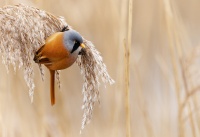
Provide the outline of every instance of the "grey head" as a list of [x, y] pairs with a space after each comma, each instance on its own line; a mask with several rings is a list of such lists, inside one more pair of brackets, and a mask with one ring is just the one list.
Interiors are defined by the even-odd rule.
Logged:
[[78, 55], [82, 48], [80, 45], [83, 43], [83, 40], [81, 36], [77, 31], [70, 29], [71, 30], [64, 31], [64, 42], [63, 42], [65, 46], [65, 47], [71, 54], [75, 55], [79, 56]]

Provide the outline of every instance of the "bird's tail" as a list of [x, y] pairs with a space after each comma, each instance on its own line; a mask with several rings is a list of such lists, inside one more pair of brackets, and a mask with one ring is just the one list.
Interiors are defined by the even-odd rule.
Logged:
[[54, 105], [55, 103], [55, 93], [54, 89], [55, 87], [54, 86], [55, 82], [54, 84], [55, 78], [55, 70], [50, 70], [50, 86], [51, 84], [50, 89], [51, 103], [51, 105]]

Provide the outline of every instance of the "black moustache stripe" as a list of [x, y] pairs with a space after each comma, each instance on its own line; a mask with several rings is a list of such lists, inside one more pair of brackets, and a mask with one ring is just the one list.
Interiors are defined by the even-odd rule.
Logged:
[[75, 42], [75, 43], [71, 52], [72, 53], [76, 50], [77, 50], [80, 45], [80, 43], [79, 42]]

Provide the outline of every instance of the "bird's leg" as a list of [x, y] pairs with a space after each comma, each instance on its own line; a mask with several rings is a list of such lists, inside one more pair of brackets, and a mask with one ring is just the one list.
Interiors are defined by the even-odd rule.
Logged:
[[55, 103], [55, 97], [54, 86], [55, 82], [54, 84], [55, 78], [55, 70], [50, 70], [50, 89], [51, 101], [51, 105], [54, 105]]

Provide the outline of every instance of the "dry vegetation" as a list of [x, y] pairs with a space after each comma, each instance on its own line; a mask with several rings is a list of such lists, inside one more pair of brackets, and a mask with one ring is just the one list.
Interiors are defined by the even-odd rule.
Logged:
[[[199, 35], [200, 14], [198, 14], [200, 2], [195, 0], [186, 1], [176, 0], [153, 0], [149, 1], [133, 0], [131, 5], [129, 0], [112, 0], [108, 1], [104, 0], [85, 1], [78, 0], [74, 1], [64, 0], [44, 0], [1, 0], [0, 5], [1, 7], [6, 4], [15, 4], [19, 2], [38, 7], [54, 14], [64, 16], [68, 24], [78, 31], [87, 39], [92, 41], [103, 57], [109, 73], [113, 77], [116, 82], [114, 86], [100, 87], [100, 97], [101, 103], [99, 108], [96, 104], [91, 123], [83, 130], [81, 136], [79, 133], [83, 113], [81, 109], [83, 96], [81, 92], [83, 80], [78, 67], [74, 65], [68, 69], [60, 72], [61, 86], [61, 92], [57, 89], [56, 96], [57, 100], [56, 105], [52, 107], [49, 102], [49, 74], [45, 75], [44, 80], [42, 82], [37, 63], [33, 66], [35, 74], [34, 79], [35, 84], [34, 101], [31, 105], [27, 88], [21, 69], [16, 68], [16, 72], [11, 67], [8, 75], [4, 65], [0, 64], [0, 128], [0, 136], [5, 137], [76, 137], [80, 136], [85, 137], [131, 137], [196, 137], [200, 136], [200, 115], [199, 111], [200, 105], [200, 95], [198, 91], [200, 90], [199, 67], [200, 54]], [[132, 11], [128, 10], [132, 4]]]

